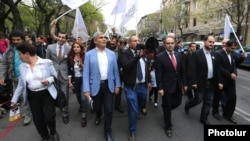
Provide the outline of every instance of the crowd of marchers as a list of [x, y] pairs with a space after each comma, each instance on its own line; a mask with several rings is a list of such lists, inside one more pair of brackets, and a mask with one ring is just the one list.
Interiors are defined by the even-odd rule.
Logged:
[[[95, 115], [94, 125], [99, 125], [103, 117], [104, 133], [106, 141], [113, 141], [111, 124], [112, 126], [113, 110], [123, 113], [125, 112], [121, 103], [121, 95], [123, 90], [127, 102], [128, 124], [128, 141], [135, 141], [137, 132], [137, 122], [141, 115], [147, 116], [146, 100], [153, 101], [155, 109], [158, 107], [158, 96], [162, 98], [161, 106], [163, 111], [164, 131], [167, 137], [171, 137], [173, 124], [171, 118], [171, 111], [181, 105], [183, 95], [188, 95], [188, 100], [185, 104], [184, 112], [188, 114], [192, 107], [202, 103], [202, 106], [199, 119], [202, 124], [209, 125], [208, 116], [212, 108], [213, 117], [219, 120], [222, 118], [218, 109], [221, 104], [223, 111], [223, 117], [236, 125], [237, 121], [233, 116], [236, 105], [236, 90], [235, 86], [237, 75], [237, 66], [248, 56], [243, 52], [241, 56], [237, 57], [234, 52], [237, 47], [237, 41], [226, 39], [222, 40], [223, 48], [215, 53], [213, 50], [215, 39], [213, 35], [207, 35], [204, 39], [204, 48], [198, 49], [196, 43], [190, 43], [188, 51], [184, 53], [181, 45], [181, 41], [176, 41], [174, 33], [169, 33], [167, 37], [163, 39], [163, 45], [159, 46], [157, 39], [152, 38], [142, 45], [138, 36], [132, 35], [128, 38], [124, 38], [114, 32], [110, 40], [103, 32], [96, 32], [87, 42], [83, 42], [80, 36], [72, 42], [67, 41], [68, 36], [65, 32], [59, 31], [56, 35], [54, 26], [57, 21], [52, 21], [51, 34], [55, 43], [48, 44], [43, 36], [38, 36], [35, 43], [30, 40], [30, 36], [25, 37], [25, 33], [18, 31], [14, 31], [10, 34], [8, 40], [4, 38], [3, 34], [0, 34], [0, 45], [5, 46], [5, 50], [0, 54], [1, 59], [0, 68], [0, 84], [4, 86], [7, 79], [12, 80], [14, 88], [14, 92], [11, 102], [11, 111], [17, 108], [21, 99], [21, 108], [25, 110], [24, 117], [24, 125], [28, 125], [33, 120], [35, 126], [43, 141], [53, 140], [54, 141], [59, 141], [59, 134], [56, 129], [56, 100], [59, 96], [58, 87], [62, 91], [67, 102], [59, 107], [64, 124], [68, 124], [70, 120], [68, 109], [69, 89], [75, 92], [81, 115], [81, 127], [87, 127], [88, 110], [90, 106]], [[58, 88], [55, 87], [55, 81], [57, 81]]]

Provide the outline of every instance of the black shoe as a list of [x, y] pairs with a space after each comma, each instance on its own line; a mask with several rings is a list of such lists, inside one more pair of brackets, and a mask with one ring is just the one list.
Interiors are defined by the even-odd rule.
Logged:
[[51, 137], [52, 141], [59, 141], [59, 136], [57, 132], [53, 135], [51, 135]]
[[96, 117], [95, 120], [95, 124], [96, 126], [100, 124], [100, 117]]
[[113, 141], [113, 139], [111, 133], [106, 133], [105, 135], [106, 141]]
[[66, 124], [69, 122], [69, 117], [67, 116], [63, 116], [62, 119], [63, 119], [63, 123]]
[[78, 112], [81, 113], [82, 111], [82, 106], [80, 106]]
[[116, 110], [121, 113], [124, 113], [124, 110], [119, 106], [118, 106], [114, 108], [116, 109]]
[[172, 130], [168, 129], [170, 130], [165, 130], [165, 134], [169, 137], [172, 137]]
[[133, 133], [131, 135], [130, 133], [128, 137], [129, 141], [135, 141], [135, 134]]
[[221, 115], [220, 117], [219, 113], [214, 113], [213, 116], [215, 119], [220, 120], [221, 120]]
[[85, 127], [87, 124], [87, 119], [86, 118], [82, 118], [81, 123], [82, 127]]
[[[146, 108], [142, 108], [141, 110], [141, 114], [145, 116], [147, 115], [147, 113]], [[145, 110], [144, 111], [144, 109], [145, 109]]]
[[186, 114], [190, 114], [189, 113], [188, 101], [187, 103], [186, 101], [184, 109]]
[[232, 117], [227, 117], [229, 118], [225, 118], [232, 123], [237, 124], [237, 121]]
[[205, 125], [212, 125], [207, 121], [209, 120], [200, 120], [201, 123]]

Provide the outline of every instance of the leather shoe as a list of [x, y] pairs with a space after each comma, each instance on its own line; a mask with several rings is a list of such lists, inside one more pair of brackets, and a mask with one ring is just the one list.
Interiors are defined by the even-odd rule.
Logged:
[[228, 117], [230, 118], [226, 118], [227, 120], [235, 124], [237, 124], [237, 121], [232, 117]]
[[130, 133], [128, 137], [129, 141], [135, 141], [135, 134], [133, 133], [131, 135]]
[[57, 132], [53, 135], [51, 135], [51, 137], [52, 141], [59, 141], [59, 136]]
[[83, 128], [84, 127], [87, 125], [87, 119], [86, 118], [82, 118], [81, 124]]
[[95, 124], [96, 126], [100, 124], [100, 117], [96, 117], [95, 120]]
[[124, 113], [124, 110], [119, 106], [114, 108], [116, 109], [116, 110], [121, 113]]
[[213, 116], [215, 119], [220, 120], [221, 120], [221, 115], [220, 117], [219, 113], [214, 113]]
[[172, 130], [165, 130], [165, 134], [169, 137], [172, 137]]
[[63, 119], [63, 123], [66, 124], [69, 122], [69, 117], [67, 116], [63, 116], [62, 119]]
[[141, 110], [141, 114], [145, 116], [147, 115], [147, 113], [146, 108], [142, 108]]
[[212, 125], [207, 121], [209, 120], [201, 120], [199, 121], [205, 125]]
[[186, 114], [190, 114], [189, 113], [188, 101], [187, 103], [186, 101], [184, 109]]
[[111, 133], [106, 133], [105, 135], [106, 141], [113, 141], [113, 139]]

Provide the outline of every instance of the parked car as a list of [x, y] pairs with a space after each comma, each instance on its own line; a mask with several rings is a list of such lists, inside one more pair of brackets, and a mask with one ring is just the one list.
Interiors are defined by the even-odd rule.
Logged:
[[[220, 50], [222, 47], [222, 43], [220, 42], [215, 42], [214, 45], [214, 51]], [[202, 41], [195, 41], [195, 42], [197, 45], [197, 50], [201, 48], [203, 48], [204, 44], [204, 42]], [[184, 52], [188, 51], [188, 47], [191, 42], [183, 42], [183, 46]]]
[[[248, 46], [243, 47], [244, 50], [247, 54], [247, 58], [245, 58], [243, 62], [239, 65], [244, 66], [250, 67], [250, 45], [246, 45]], [[241, 55], [242, 51], [241, 49], [236, 49], [238, 50], [235, 50], [236, 55], [239, 56]]]

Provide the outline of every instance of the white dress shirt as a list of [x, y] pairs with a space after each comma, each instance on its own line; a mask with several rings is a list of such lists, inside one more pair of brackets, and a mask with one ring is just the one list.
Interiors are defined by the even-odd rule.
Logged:
[[207, 62], [208, 68], [208, 74], [207, 79], [212, 79], [213, 77], [213, 65], [212, 60], [211, 51], [208, 51], [203, 48], [203, 50], [205, 54]]
[[108, 58], [106, 53], [106, 49], [102, 50], [102, 51], [97, 48], [97, 54], [100, 72], [101, 80], [107, 80], [108, 78]]

